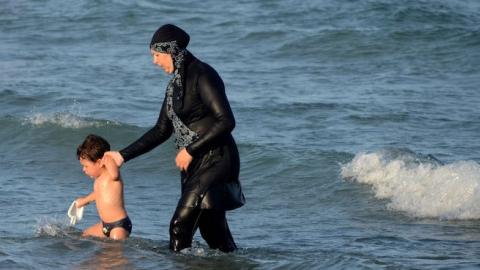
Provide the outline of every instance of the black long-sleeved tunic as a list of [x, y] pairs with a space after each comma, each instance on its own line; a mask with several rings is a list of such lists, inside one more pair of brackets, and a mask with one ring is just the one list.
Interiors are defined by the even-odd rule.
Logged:
[[[201, 203], [201, 208], [208, 209], [230, 210], [243, 206], [244, 199], [239, 180], [239, 172], [240, 162], [237, 147], [231, 133], [235, 125], [235, 120], [225, 93], [223, 81], [213, 68], [194, 57], [191, 53], [187, 53], [185, 60], [184, 80], [185, 92], [173, 92], [173, 107], [176, 114], [187, 127], [198, 134], [198, 139], [186, 147], [187, 152], [194, 157], [187, 170], [181, 172], [182, 194], [179, 204], [190, 207], [194, 207]], [[168, 139], [173, 134], [173, 124], [167, 115], [166, 96], [160, 111], [157, 123], [141, 137], [120, 152], [126, 162], [153, 149]]]

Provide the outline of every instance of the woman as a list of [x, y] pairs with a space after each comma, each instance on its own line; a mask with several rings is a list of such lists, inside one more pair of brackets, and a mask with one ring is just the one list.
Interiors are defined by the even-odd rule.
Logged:
[[160, 27], [153, 35], [150, 46], [154, 64], [160, 66], [168, 74], [174, 74], [168, 85], [164, 101], [156, 125], [129, 146], [118, 152], [109, 152], [119, 165], [147, 152], [161, 144], [174, 134], [177, 149], [176, 164], [181, 172], [181, 197], [170, 223], [170, 248], [175, 251], [190, 247], [194, 233], [198, 226], [202, 236], [211, 248], [227, 252], [235, 250], [236, 246], [229, 229], [224, 212], [241, 207], [245, 201], [238, 178], [240, 164], [238, 151], [231, 133], [235, 125], [235, 120], [225, 93], [223, 81], [212, 67], [194, 57], [186, 48], [189, 42], [189, 35], [177, 26], [169, 24]]

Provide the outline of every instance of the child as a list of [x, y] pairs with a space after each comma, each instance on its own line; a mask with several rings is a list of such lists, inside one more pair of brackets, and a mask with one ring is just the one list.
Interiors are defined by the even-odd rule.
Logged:
[[107, 237], [117, 240], [122, 240], [130, 236], [132, 225], [124, 206], [123, 191], [123, 183], [119, 172], [119, 168], [111, 157], [107, 156], [104, 157], [104, 153], [110, 150], [110, 145], [106, 140], [99, 136], [91, 134], [86, 137], [84, 141], [77, 149], [77, 157], [83, 167], [83, 172], [90, 177], [94, 179], [93, 192], [85, 197], [76, 199], [77, 208], [83, 207], [91, 202], [95, 201], [97, 209], [101, 222], [90, 227], [83, 232], [83, 236], [93, 236], [102, 238]]

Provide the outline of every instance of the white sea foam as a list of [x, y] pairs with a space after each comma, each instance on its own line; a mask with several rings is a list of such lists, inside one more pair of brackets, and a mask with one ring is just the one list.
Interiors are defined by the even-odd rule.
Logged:
[[198, 242], [194, 241], [193, 241], [191, 247], [187, 248], [181, 250], [180, 253], [184, 255], [199, 257], [211, 257], [220, 256], [224, 255], [224, 253], [218, 250], [208, 249], [206, 249], [199, 244]]
[[35, 227], [35, 231], [37, 236], [52, 236], [56, 237], [61, 236], [67, 235], [66, 234], [68, 230], [68, 222], [65, 218], [61, 219], [55, 218], [41, 217], [43, 218], [38, 219]]
[[24, 118], [24, 124], [29, 124], [37, 126], [40, 126], [48, 124], [56, 125], [65, 128], [72, 128], [74, 129], [90, 127], [98, 127], [112, 124], [117, 125], [117, 123], [109, 121], [100, 121], [78, 116], [69, 112], [62, 112], [58, 113], [50, 114], [38, 113], [34, 113], [31, 115]]
[[52, 112], [39, 112], [35, 106], [32, 110], [29, 115], [25, 116], [23, 120], [23, 124], [38, 126], [51, 125], [60, 126], [58, 127], [75, 129], [93, 127], [100, 127], [110, 125], [120, 125], [114, 121], [102, 120], [98, 120], [88, 117], [88, 113], [85, 114], [81, 103], [80, 103], [73, 99], [73, 103], [65, 106], [60, 111]]
[[357, 154], [351, 162], [341, 167], [342, 178], [367, 184], [372, 185], [376, 197], [390, 200], [388, 207], [395, 210], [404, 211], [415, 217], [429, 217], [445, 219], [480, 219], [480, 165], [474, 161], [461, 161], [444, 165], [433, 162], [419, 162], [417, 158], [410, 153], [392, 158], [387, 151], [377, 151], [379, 152]]

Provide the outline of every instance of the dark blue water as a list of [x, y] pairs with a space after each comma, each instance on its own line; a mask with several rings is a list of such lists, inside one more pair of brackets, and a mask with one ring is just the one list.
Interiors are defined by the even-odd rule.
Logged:
[[[219, 1], [116, 1], [0, 0], [0, 269], [413, 269], [474, 269], [480, 267], [480, 109], [480, 4], [476, 1], [381, 1], [241, 1], [234, 3]], [[93, 184], [82, 172], [75, 155], [76, 146], [91, 132], [107, 138], [115, 149], [121, 149], [140, 136], [155, 122], [169, 77], [151, 63], [148, 45], [153, 32], [163, 23], [175, 23], [191, 34], [190, 52], [215, 67], [224, 80], [237, 123], [234, 133], [241, 155], [241, 179], [247, 199], [245, 206], [228, 214], [231, 229], [240, 250], [226, 255], [210, 249], [197, 234], [193, 248], [176, 255], [168, 250], [168, 225], [179, 195], [179, 176], [174, 164], [175, 151], [172, 141], [122, 166], [127, 209], [134, 224], [133, 236], [123, 243], [80, 238], [81, 230], [98, 221], [95, 207], [89, 206], [82, 221], [75, 227], [68, 227], [66, 212], [72, 200], [90, 192]]]

